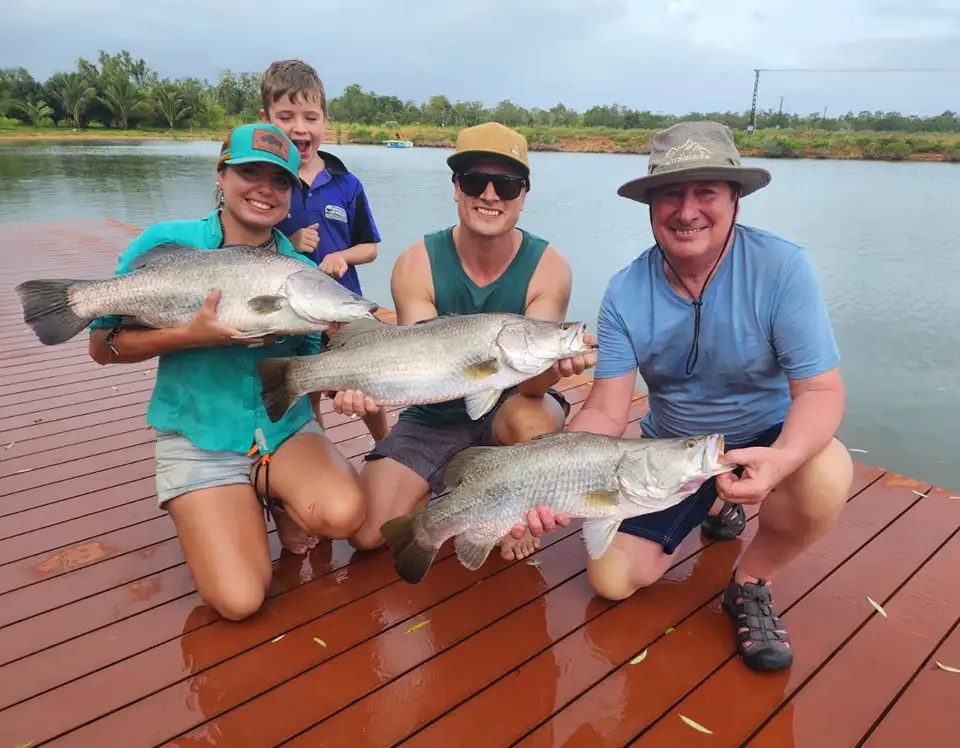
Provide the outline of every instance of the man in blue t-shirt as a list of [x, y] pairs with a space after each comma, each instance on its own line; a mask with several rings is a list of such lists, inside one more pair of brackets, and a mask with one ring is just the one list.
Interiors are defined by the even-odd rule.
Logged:
[[827, 310], [810, 260], [801, 247], [766, 231], [736, 224], [740, 199], [769, 184], [768, 171], [742, 166], [729, 128], [714, 122], [683, 122], [658, 133], [652, 141], [647, 175], [622, 185], [617, 194], [649, 205], [655, 244], [611, 278], [598, 317], [599, 355], [592, 392], [567, 429], [621, 435], [625, 429], [638, 370], [649, 389], [649, 411], [641, 423], [643, 437], [672, 437], [721, 432], [728, 449], [725, 461], [741, 467], [704, 484], [698, 492], [671, 509], [624, 521], [606, 553], [588, 564], [588, 578], [599, 596], [619, 600], [658, 580], [671, 565], [676, 547], [696, 527], [713, 540], [731, 540], [745, 529], [744, 504], [759, 504], [759, 527], [723, 594], [723, 607], [735, 620], [738, 651], [746, 665], [756, 670], [778, 670], [792, 664], [791, 642], [773, 608], [769, 579], [836, 524], [853, 482], [852, 460], [835, 437], [844, 413], [845, 391], [838, 368], [839, 356]]

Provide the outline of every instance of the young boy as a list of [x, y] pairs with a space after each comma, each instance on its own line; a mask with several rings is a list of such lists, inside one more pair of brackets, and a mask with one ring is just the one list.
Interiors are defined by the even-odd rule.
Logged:
[[[298, 251], [308, 255], [326, 272], [338, 278], [341, 284], [358, 294], [362, 293], [356, 266], [376, 260], [380, 238], [362, 184], [335, 155], [322, 150], [327, 112], [325, 89], [315, 69], [298, 59], [273, 62], [261, 76], [261, 119], [280, 127], [296, 146], [301, 157], [300, 176], [310, 187], [304, 199], [294, 195], [288, 217], [277, 225]], [[380, 442], [388, 432], [385, 410], [381, 409], [378, 413], [365, 416], [363, 420], [375, 441]]]

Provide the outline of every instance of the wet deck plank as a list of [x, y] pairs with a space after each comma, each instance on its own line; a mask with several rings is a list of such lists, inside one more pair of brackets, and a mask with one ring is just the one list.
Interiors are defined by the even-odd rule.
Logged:
[[[578, 525], [547, 537], [534, 565], [492, 559], [476, 574], [461, 568], [447, 544], [426, 582], [413, 587], [396, 580], [387, 553], [357, 554], [344, 542], [322, 544], [303, 559], [284, 554], [271, 531], [275, 576], [262, 614], [240, 625], [221, 621], [200, 603], [168, 517], [155, 506], [151, 433], [143, 421], [154, 373], [152, 362], [126, 367], [99, 367], [87, 358], [83, 339], [54, 349], [40, 345], [22, 322], [12, 285], [29, 276], [96, 277], [111, 273], [117, 254], [136, 230], [110, 221], [55, 224], [0, 224], [0, 702], [0, 745], [111, 745], [122, 734], [124, 746], [196, 745], [507, 746], [738, 745], [851, 746], [868, 735], [866, 745], [946, 744], [951, 737], [948, 706], [960, 700], [960, 675], [937, 669], [932, 661], [960, 667], [960, 599], [954, 577], [960, 554], [960, 502], [934, 487], [858, 462], [855, 486], [838, 528], [787, 567], [776, 581], [777, 601], [795, 641], [796, 663], [788, 673], [762, 676], [744, 669], [734, 655], [732, 629], [718, 605], [720, 591], [757, 524], [754, 510], [742, 540], [716, 545], [694, 534], [683, 543], [665, 580], [619, 604], [593, 597], [586, 579]], [[362, 423], [334, 414], [325, 403], [324, 425], [345, 455], [357, 464], [372, 443]], [[586, 375], [561, 384], [578, 409], [591, 388]], [[633, 434], [647, 404], [639, 394], [630, 415]], [[692, 718], [714, 733], [696, 733], [679, 716]], [[868, 595], [885, 607], [883, 617], [866, 601]]]

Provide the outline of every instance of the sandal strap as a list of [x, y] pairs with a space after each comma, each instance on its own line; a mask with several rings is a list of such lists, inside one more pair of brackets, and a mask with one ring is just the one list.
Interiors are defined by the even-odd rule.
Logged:
[[774, 609], [771, 591], [765, 579], [754, 583], [738, 584], [732, 577], [723, 597], [723, 606], [736, 623], [737, 652], [749, 667], [759, 670], [776, 670], [789, 666], [792, 661], [791, 639]]
[[736, 503], [724, 502], [722, 509], [717, 515], [706, 517], [701, 526], [701, 531], [709, 538], [715, 540], [731, 540], [739, 536], [744, 530], [746, 526], [746, 517], [743, 505]]

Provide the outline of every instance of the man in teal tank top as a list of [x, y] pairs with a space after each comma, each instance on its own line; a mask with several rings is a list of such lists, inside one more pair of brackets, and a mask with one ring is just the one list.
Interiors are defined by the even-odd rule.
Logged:
[[[448, 159], [458, 208], [459, 224], [427, 235], [403, 252], [394, 265], [391, 287], [399, 324], [409, 324], [446, 314], [505, 312], [558, 321], [565, 319], [572, 285], [571, 270], [566, 260], [544, 239], [516, 227], [531, 182], [526, 143], [522, 135], [498, 123], [488, 123], [460, 131], [455, 153]], [[470, 446], [512, 444], [563, 428], [570, 405], [552, 386], [561, 378], [582, 372], [596, 363], [595, 353], [557, 363], [551, 370], [504, 393], [495, 407], [478, 422], [468, 418], [463, 400], [407, 408], [389, 434], [367, 456], [362, 475], [369, 503], [365, 523], [351, 541], [359, 548], [375, 548], [383, 543], [379, 528], [386, 521], [409, 511], [433, 494], [444, 493], [443, 470], [453, 455]], [[501, 541], [501, 555], [508, 560], [524, 558], [538, 548], [539, 540], [527, 532], [510, 534]], [[346, 414], [364, 415], [377, 407], [364, 393], [349, 391], [336, 394], [334, 408]]]

